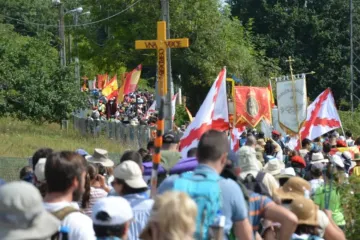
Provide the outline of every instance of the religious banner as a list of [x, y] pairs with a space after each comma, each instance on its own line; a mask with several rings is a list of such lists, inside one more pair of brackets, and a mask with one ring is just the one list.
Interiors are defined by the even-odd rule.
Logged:
[[281, 133], [282, 136], [286, 136], [287, 135], [285, 131], [280, 127], [279, 119], [278, 118], [279, 116], [278, 109], [277, 107], [273, 107], [272, 110], [272, 120], [273, 130], [275, 130]]
[[278, 110], [278, 120], [280, 125], [282, 129], [291, 134], [298, 134], [303, 124], [306, 119], [307, 111], [307, 96], [306, 87], [305, 74], [299, 74], [297, 75], [293, 75], [293, 80], [288, 76], [283, 76], [276, 79], [277, 100]]
[[268, 88], [264, 87], [257, 87], [239, 86], [235, 86], [234, 89], [235, 114], [235, 126], [246, 124], [250, 125], [252, 127], [256, 127], [257, 124], [263, 119], [271, 124], [271, 115], [270, 98], [270, 94]]

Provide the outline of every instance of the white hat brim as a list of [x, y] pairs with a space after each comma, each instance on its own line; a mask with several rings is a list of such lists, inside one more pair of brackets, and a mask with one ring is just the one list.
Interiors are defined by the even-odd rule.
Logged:
[[143, 178], [143, 177], [139, 178], [127, 180], [124, 180], [126, 184], [130, 186], [131, 188], [135, 188], [136, 189], [148, 187], [146, 183]]
[[19, 228], [15, 225], [5, 225], [0, 222], [0, 239], [4, 240], [25, 239], [48, 239], [58, 231], [61, 223], [57, 218], [50, 213], [44, 210], [43, 212], [36, 216], [32, 222], [31, 226], [25, 229]]
[[88, 162], [94, 163], [98, 163], [105, 167], [112, 167], [114, 166], [114, 162], [110, 159], [100, 160], [95, 158], [91, 156], [87, 156], [85, 157]]

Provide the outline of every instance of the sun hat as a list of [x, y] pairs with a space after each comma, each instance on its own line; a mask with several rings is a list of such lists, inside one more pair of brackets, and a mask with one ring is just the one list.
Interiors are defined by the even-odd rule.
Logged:
[[279, 174], [274, 176], [276, 179], [289, 178], [296, 176], [296, 174], [294, 168], [290, 167], [284, 169], [283, 170], [282, 168]]
[[277, 160], [272, 160], [266, 163], [263, 169], [265, 172], [269, 173], [274, 176], [280, 174], [281, 170], [285, 168], [285, 164], [283, 162], [276, 159]]
[[316, 152], [318, 153], [313, 153], [311, 157], [311, 163], [320, 162], [326, 163], [330, 161], [329, 160], [324, 158], [324, 155], [320, 152]]
[[143, 188], [147, 187], [147, 185], [143, 178], [141, 169], [140, 168], [138, 164], [133, 161], [128, 160], [130, 161], [125, 161], [118, 165], [114, 170], [114, 177], [118, 179], [124, 180], [126, 184], [133, 188], [137, 189], [139, 188]]
[[49, 238], [58, 231], [61, 223], [55, 216], [45, 210], [42, 198], [37, 188], [30, 183], [23, 181], [14, 182], [8, 183], [0, 187], [0, 239], [3, 240], [26, 239], [45, 239]]
[[305, 192], [311, 190], [311, 186], [309, 182], [300, 177], [291, 177], [283, 186], [275, 190], [275, 195], [281, 199], [282, 200], [293, 200], [298, 197], [300, 196], [304, 196]]
[[35, 173], [36, 179], [39, 182], [44, 182], [45, 180], [45, 170], [46, 158], [40, 158], [38, 162], [35, 166], [34, 175]]
[[338, 167], [343, 168], [345, 167], [344, 164], [343, 160], [340, 156], [335, 154], [335, 155], [332, 156], [332, 160], [333, 164], [334, 164]]
[[95, 148], [94, 152], [92, 156], [85, 156], [86, 160], [92, 163], [98, 163], [105, 167], [112, 167], [114, 166], [114, 162], [110, 159], [109, 159], [108, 155], [108, 151], [103, 149]]
[[249, 146], [244, 146], [240, 148], [240, 150], [236, 153], [238, 160], [239, 166], [241, 169], [240, 178], [244, 178], [249, 174], [256, 176], [259, 171], [260, 171], [257, 161], [255, 149]]
[[[122, 197], [116, 196], [112, 196], [100, 199], [93, 205], [92, 210], [92, 220], [94, 225], [107, 226], [115, 226], [122, 225], [129, 221], [133, 218], [133, 212], [131, 207], [128, 201]], [[97, 216], [100, 212], [104, 212], [108, 214], [109, 218], [105, 220], [97, 218]]]
[[356, 153], [355, 152], [353, 161], [360, 161], [360, 153]]
[[318, 211], [319, 207], [310, 199], [306, 198], [302, 196], [300, 196], [295, 199], [294, 199], [290, 205], [290, 211], [292, 211], [298, 218], [298, 225], [302, 225], [319, 226], [318, 219]]

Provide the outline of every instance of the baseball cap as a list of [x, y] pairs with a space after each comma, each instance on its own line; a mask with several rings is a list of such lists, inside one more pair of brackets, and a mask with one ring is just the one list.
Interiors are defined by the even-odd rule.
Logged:
[[80, 155], [84, 157], [91, 155], [86, 151], [83, 149], [77, 149], [75, 152]]
[[34, 173], [38, 182], [44, 182], [46, 180], [45, 177], [45, 170], [46, 158], [41, 158], [35, 166], [35, 168]]
[[24, 181], [18, 181], [14, 182], [8, 183], [0, 187], [0, 239], [4, 240], [25, 239], [48, 239], [59, 230], [60, 222], [57, 218], [50, 213], [46, 211], [43, 205], [43, 200], [39, 192], [36, 187], [29, 183]]
[[274, 135], [280, 136], [281, 135], [279, 131], [275, 130], [273, 130], [272, 133]]
[[163, 143], [168, 144], [176, 144], [180, 142], [180, 138], [174, 133], [170, 131], [166, 133], [163, 136]]
[[141, 169], [140, 168], [138, 164], [133, 161], [125, 161], [120, 164], [114, 169], [114, 176], [115, 178], [124, 180], [126, 184], [133, 188], [137, 189], [139, 188], [143, 188], [147, 187], [147, 185], [143, 178]]
[[[121, 225], [129, 221], [133, 218], [133, 212], [131, 207], [128, 201], [122, 197], [114, 196], [109, 197], [100, 199], [96, 202], [92, 208], [92, 220], [94, 225], [107, 226], [112, 226]], [[99, 213], [103, 212], [109, 216], [104, 219], [104, 217], [99, 217]]]

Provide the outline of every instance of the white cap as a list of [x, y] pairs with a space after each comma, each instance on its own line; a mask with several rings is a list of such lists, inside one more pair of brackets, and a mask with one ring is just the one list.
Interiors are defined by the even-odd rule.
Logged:
[[126, 184], [130, 186], [132, 188], [138, 189], [139, 188], [143, 188], [147, 187], [147, 185], [143, 178], [141, 169], [140, 168], [138, 164], [133, 161], [129, 160], [127, 160], [118, 165], [114, 170], [114, 177], [118, 179], [124, 180]]
[[45, 177], [45, 170], [46, 158], [40, 158], [36, 165], [35, 164], [35, 169], [34, 173], [38, 182], [44, 182], [46, 180]]
[[[110, 196], [112, 197], [101, 198], [97, 201], [92, 208], [92, 220], [94, 225], [109, 226], [114, 226], [121, 225], [129, 221], [133, 218], [133, 212], [131, 207], [127, 200], [121, 197]], [[110, 217], [106, 220], [101, 220], [96, 217], [99, 212], [106, 212]]]

